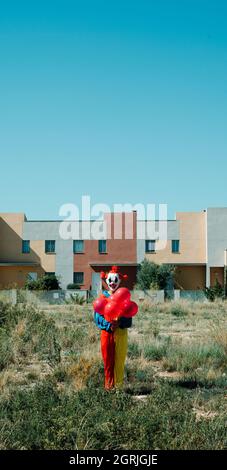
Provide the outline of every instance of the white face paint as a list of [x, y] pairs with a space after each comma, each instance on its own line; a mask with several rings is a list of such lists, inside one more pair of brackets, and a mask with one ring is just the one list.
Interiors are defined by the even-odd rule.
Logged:
[[107, 278], [106, 281], [106, 282], [108, 286], [110, 291], [114, 292], [119, 286], [121, 281], [118, 273], [109, 273]]

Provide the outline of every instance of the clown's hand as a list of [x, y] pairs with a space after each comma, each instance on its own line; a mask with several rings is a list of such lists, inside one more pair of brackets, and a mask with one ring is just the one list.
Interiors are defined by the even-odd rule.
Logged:
[[111, 331], [113, 332], [118, 328], [119, 324], [119, 319], [117, 320], [112, 320], [111, 323]]

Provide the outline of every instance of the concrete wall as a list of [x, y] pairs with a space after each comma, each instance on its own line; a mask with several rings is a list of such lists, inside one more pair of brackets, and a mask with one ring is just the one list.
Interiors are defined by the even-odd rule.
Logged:
[[0, 290], [0, 301], [7, 303], [12, 303], [10, 304], [16, 305], [17, 301], [17, 291], [16, 289], [13, 289], [9, 290]]
[[23, 290], [22, 293], [18, 290], [17, 293], [18, 303], [21, 297], [23, 302], [39, 306], [54, 304], [52, 305], [60, 304], [64, 304], [72, 301], [71, 296], [75, 297], [77, 295], [85, 300], [87, 299], [87, 291], [83, 290], [74, 291], [74, 290], [47, 291], [27, 291]]
[[155, 291], [149, 290], [145, 291], [139, 290], [133, 290], [131, 294], [131, 297], [133, 301], [140, 302], [146, 300], [151, 302], [154, 303], [164, 302], [164, 290], [159, 290]]
[[[31, 240], [31, 246], [40, 258], [40, 262], [43, 268], [47, 272], [55, 272], [60, 279], [62, 289], [65, 289], [69, 283], [73, 282], [73, 240], [62, 240], [59, 232], [60, 222], [50, 221], [35, 221], [33, 222], [25, 222], [23, 228], [23, 238], [26, 239]], [[45, 253], [45, 240], [56, 240], [55, 254], [52, 253], [48, 254]]]
[[208, 208], [207, 211], [207, 261], [208, 265], [216, 267], [220, 266], [224, 267], [224, 252], [227, 248], [227, 208]]
[[73, 244], [72, 240], [64, 240], [58, 239], [56, 242], [56, 269], [55, 271], [57, 276], [59, 276], [62, 289], [66, 289], [69, 284], [73, 282]]
[[207, 229], [207, 277], [206, 282], [207, 286], [213, 285], [214, 281], [214, 271], [211, 271], [211, 267], [224, 267], [226, 260], [225, 251], [227, 248], [227, 208], [208, 208], [206, 221]]
[[21, 303], [25, 303], [32, 304], [37, 306], [48, 305], [64, 304], [73, 302], [71, 296], [73, 297], [77, 296], [81, 297], [86, 301], [88, 297], [86, 290], [69, 290], [47, 291], [32, 291], [21, 289], [10, 289], [6, 290], [0, 290], [0, 301], [14, 304]]

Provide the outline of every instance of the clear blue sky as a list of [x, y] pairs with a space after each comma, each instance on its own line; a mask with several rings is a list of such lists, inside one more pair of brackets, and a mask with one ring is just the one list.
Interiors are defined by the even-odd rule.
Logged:
[[60, 204], [79, 203], [83, 194], [90, 194], [93, 202], [168, 203], [170, 218], [177, 211], [198, 210], [211, 206], [227, 206], [227, 2], [223, 0], [45, 0], [1, 0], [0, 12], [0, 211], [24, 211], [30, 219], [57, 219]]

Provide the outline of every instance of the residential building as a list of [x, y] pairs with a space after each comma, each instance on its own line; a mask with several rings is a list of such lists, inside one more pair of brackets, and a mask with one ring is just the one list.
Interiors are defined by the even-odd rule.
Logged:
[[[74, 282], [82, 288], [95, 290], [100, 287], [100, 271], [106, 271], [114, 264], [120, 266], [122, 272], [128, 274], [127, 286], [132, 289], [136, 281], [137, 266], [146, 258], [159, 264], [173, 264], [176, 268], [176, 287], [187, 290], [197, 290], [214, 284], [218, 280], [223, 286], [225, 282], [225, 271], [227, 260], [227, 208], [209, 208], [200, 212], [177, 212], [175, 220], [157, 221], [138, 220], [136, 212], [117, 214], [104, 214], [103, 221], [79, 221], [73, 222], [73, 230], [68, 221], [29, 221], [23, 213], [0, 213], [0, 288], [5, 288], [13, 286], [23, 287], [27, 277], [34, 279], [45, 273], [54, 273], [59, 277], [62, 288], [66, 288], [68, 284]], [[62, 224], [66, 224], [64, 237], [62, 233]]]

